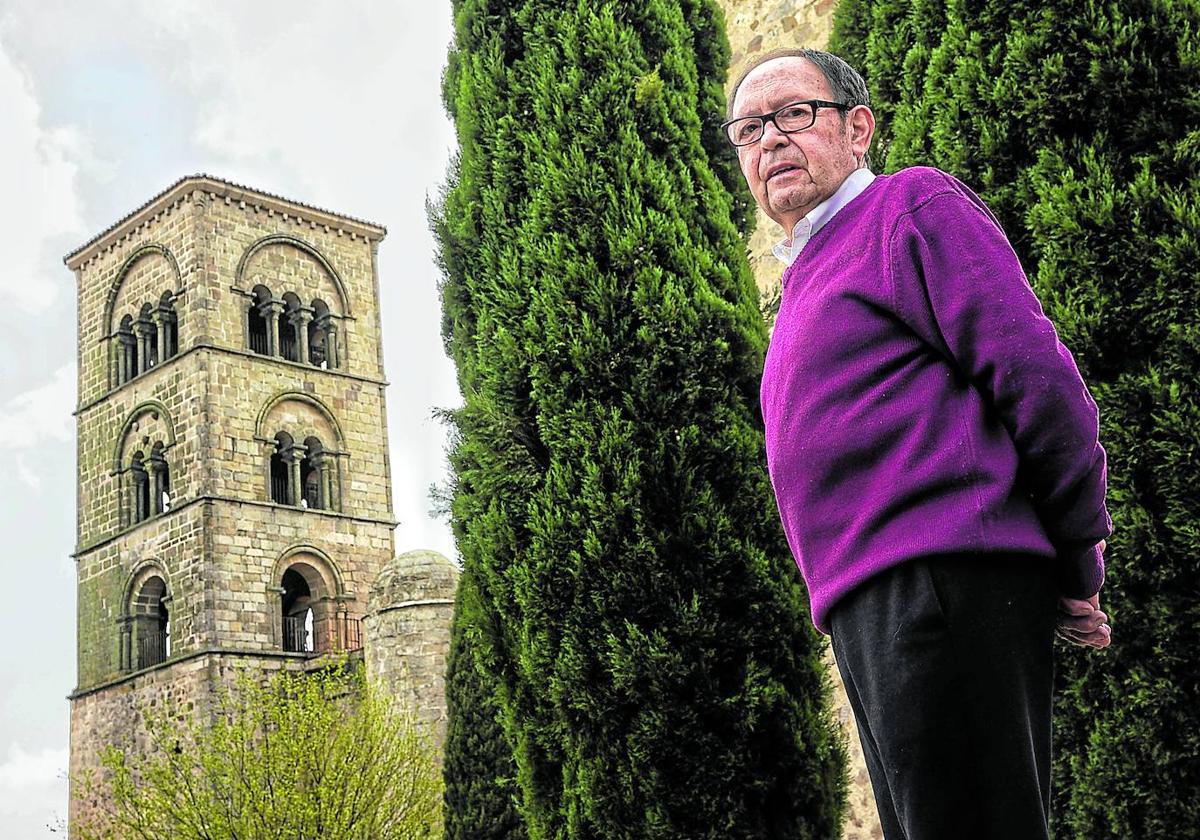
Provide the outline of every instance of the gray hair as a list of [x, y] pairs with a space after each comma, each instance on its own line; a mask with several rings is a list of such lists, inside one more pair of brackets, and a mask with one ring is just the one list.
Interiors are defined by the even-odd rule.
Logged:
[[870, 106], [869, 92], [862, 76], [843, 59], [831, 53], [808, 48], [800, 49], [793, 48], [776, 50], [762, 55], [744, 68], [730, 91], [727, 102], [727, 118], [731, 118], [737, 93], [741, 85], [750, 73], [763, 64], [776, 59], [788, 57], [802, 58], [814, 64], [822, 73], [829, 85], [834, 100], [844, 103], [851, 107], [861, 105]]

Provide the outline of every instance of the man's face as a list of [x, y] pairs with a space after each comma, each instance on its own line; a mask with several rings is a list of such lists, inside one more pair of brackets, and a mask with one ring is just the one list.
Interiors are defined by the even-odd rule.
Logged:
[[[868, 148], [874, 123], [867, 108], [861, 106], [843, 118], [837, 109], [819, 109], [815, 124], [807, 130], [784, 134], [772, 123], [765, 125], [762, 137], [754, 143], [737, 148], [742, 171], [759, 206], [790, 234], [795, 224], [820, 203], [831, 196], [854, 169]], [[799, 57], [786, 57], [769, 61], [754, 69], [739, 87], [731, 117], [740, 117], [768, 113], [791, 102], [814, 99], [833, 100], [832, 92], [822, 72], [811, 62]]]

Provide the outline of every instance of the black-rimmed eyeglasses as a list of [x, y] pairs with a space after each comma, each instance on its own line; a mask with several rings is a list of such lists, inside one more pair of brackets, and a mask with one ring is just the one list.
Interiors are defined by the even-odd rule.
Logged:
[[805, 100], [790, 103], [770, 113], [736, 118], [722, 123], [722, 127], [730, 143], [736, 147], [748, 145], [756, 142], [762, 137], [766, 124], [771, 121], [781, 133], [793, 133], [805, 130], [815, 124], [819, 108], [834, 108], [843, 112], [850, 110], [852, 106], [846, 104], [822, 100]]

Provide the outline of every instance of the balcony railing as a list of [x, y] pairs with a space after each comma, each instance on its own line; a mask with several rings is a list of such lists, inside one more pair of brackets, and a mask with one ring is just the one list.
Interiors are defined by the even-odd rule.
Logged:
[[343, 616], [314, 620], [310, 631], [306, 624], [307, 615], [283, 616], [283, 647], [284, 651], [322, 653], [332, 651], [354, 651], [362, 648], [360, 619]]
[[262, 355], [267, 355], [269, 343], [265, 322], [258, 330], [253, 325], [250, 329], [249, 334], [250, 348], [252, 352]]
[[167, 657], [167, 634], [163, 632], [156, 632], [137, 636], [137, 668], [147, 668], [162, 663]]
[[281, 354], [282, 358], [295, 361], [299, 361], [299, 353], [298, 342], [294, 334], [287, 334], [285, 333], [281, 335]]

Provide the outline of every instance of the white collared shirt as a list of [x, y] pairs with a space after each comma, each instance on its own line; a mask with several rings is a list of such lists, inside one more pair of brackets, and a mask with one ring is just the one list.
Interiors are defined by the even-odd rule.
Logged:
[[776, 258], [789, 267], [811, 238], [839, 211], [868, 187], [874, 180], [876, 175], [865, 168], [859, 168], [848, 175], [835, 193], [812, 210], [794, 225], [790, 239], [784, 239], [774, 245], [773, 252]]

